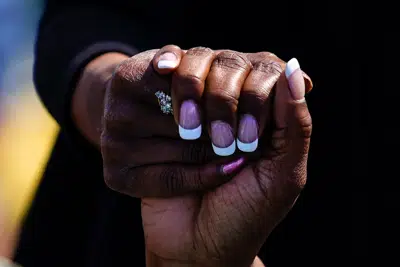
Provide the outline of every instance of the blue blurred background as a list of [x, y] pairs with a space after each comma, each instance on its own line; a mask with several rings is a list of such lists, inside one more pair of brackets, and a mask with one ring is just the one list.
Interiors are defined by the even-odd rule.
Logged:
[[39, 0], [0, 0], [0, 256], [11, 257], [20, 224], [25, 212], [29, 205], [48, 157], [58, 129], [57, 125], [48, 114], [40, 102], [34, 90], [32, 79], [32, 71], [34, 44], [37, 26], [42, 11], [43, 1]]

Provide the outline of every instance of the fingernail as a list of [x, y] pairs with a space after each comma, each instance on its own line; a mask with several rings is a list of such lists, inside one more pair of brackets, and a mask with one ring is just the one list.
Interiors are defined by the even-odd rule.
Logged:
[[242, 166], [245, 161], [243, 157], [240, 158], [230, 163], [223, 165], [222, 165], [221, 169], [221, 173], [224, 175], [228, 175], [233, 173], [237, 171]]
[[292, 98], [297, 101], [303, 100], [304, 99], [305, 91], [305, 85], [303, 76], [300, 67], [299, 63], [296, 58], [292, 58], [286, 65], [285, 74], [288, 81], [289, 86]]
[[180, 110], [179, 125], [179, 133], [181, 138], [185, 140], [193, 140], [198, 139], [201, 135], [202, 129], [200, 116], [200, 112], [197, 104], [192, 100], [187, 100], [182, 102]]
[[215, 121], [211, 123], [211, 132], [212, 146], [215, 153], [220, 156], [227, 156], [231, 155], [235, 152], [236, 146], [235, 137], [234, 139], [233, 131], [231, 127], [228, 123], [221, 121]]
[[242, 116], [242, 117], [239, 124], [239, 129], [237, 141], [237, 145], [239, 149], [240, 150], [244, 152], [253, 152], [257, 149], [258, 145], [258, 124], [256, 120], [253, 116], [249, 114], [246, 114]]
[[171, 69], [175, 68], [178, 64], [178, 62], [177, 58], [175, 54], [170, 52], [166, 52], [159, 57], [158, 68], [161, 69]]

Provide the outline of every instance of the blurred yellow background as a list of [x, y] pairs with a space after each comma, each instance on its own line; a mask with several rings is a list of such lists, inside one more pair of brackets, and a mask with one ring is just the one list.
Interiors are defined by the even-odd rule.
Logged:
[[42, 106], [37, 97], [31, 85], [26, 86], [30, 86], [15, 104], [7, 105], [7, 101], [3, 101], [1, 109], [2, 118], [0, 140], [0, 200], [3, 204], [4, 216], [3, 234], [0, 233], [0, 243], [4, 242], [0, 247], [4, 247], [8, 254], [9, 249], [6, 250], [6, 244], [12, 245], [13, 237], [18, 229], [19, 224], [27, 207], [28, 207], [52, 147], [58, 128], [57, 124], [52, 120]]
[[42, 1], [36, 0], [0, 0], [0, 52], [0, 256], [10, 257], [20, 223], [30, 203], [52, 148], [59, 127], [43, 107], [34, 90], [32, 79], [33, 51], [37, 23], [41, 13]]

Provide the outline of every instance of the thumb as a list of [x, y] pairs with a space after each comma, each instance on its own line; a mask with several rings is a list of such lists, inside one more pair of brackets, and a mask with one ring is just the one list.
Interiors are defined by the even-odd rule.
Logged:
[[[272, 148], [276, 155], [295, 164], [303, 163], [305, 164], [308, 152], [312, 127], [311, 117], [306, 103], [305, 96], [306, 88], [303, 75], [297, 59], [293, 58], [286, 65], [285, 72], [281, 76], [277, 83], [275, 96], [274, 113], [275, 128], [273, 132], [272, 141]], [[289, 165], [289, 162], [284, 163]]]
[[156, 71], [160, 74], [168, 74], [174, 71], [179, 65], [181, 60], [184, 53], [184, 51], [179, 47], [175, 45], [167, 45], [160, 49], [156, 54], [153, 59], [153, 66]]

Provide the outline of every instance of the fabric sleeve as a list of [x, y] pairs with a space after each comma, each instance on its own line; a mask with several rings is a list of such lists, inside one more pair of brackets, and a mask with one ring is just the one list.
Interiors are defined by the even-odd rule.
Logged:
[[89, 146], [73, 125], [71, 115], [71, 97], [82, 70], [89, 61], [106, 52], [120, 52], [132, 56], [138, 51], [133, 45], [136, 34], [134, 23], [128, 16], [110, 6], [97, 4], [83, 6], [65, 5], [52, 5], [48, 4], [40, 21], [35, 48], [34, 75], [34, 85], [41, 100], [49, 112], [60, 126], [62, 131], [67, 131], [73, 143], [81, 143], [77, 145]]

